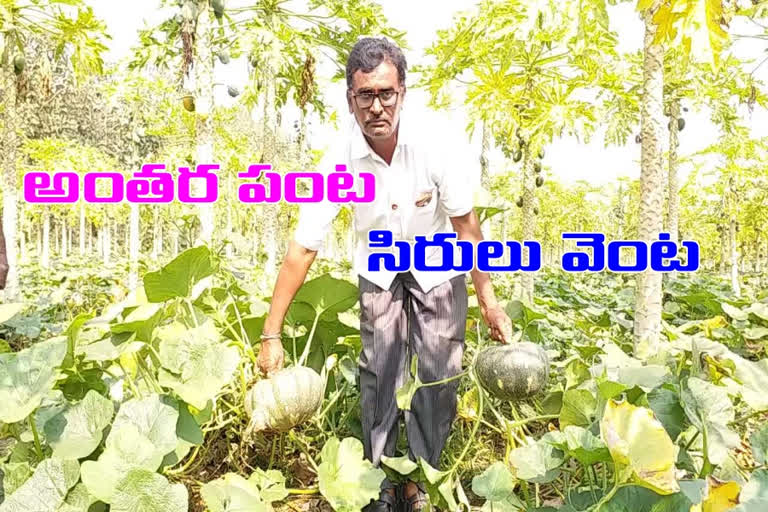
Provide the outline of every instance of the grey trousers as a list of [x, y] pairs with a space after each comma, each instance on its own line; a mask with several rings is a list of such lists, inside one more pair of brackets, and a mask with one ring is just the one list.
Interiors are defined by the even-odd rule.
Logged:
[[363, 440], [365, 457], [378, 467], [382, 455], [395, 456], [400, 415], [404, 413], [410, 459], [417, 461], [421, 456], [434, 467], [438, 466], [440, 456], [456, 414], [458, 381], [419, 389], [413, 398], [410, 411], [400, 411], [396, 405], [395, 392], [403, 383], [413, 354], [418, 355], [418, 374], [422, 382], [427, 383], [456, 375], [461, 372], [467, 313], [467, 291], [464, 275], [457, 276], [424, 293], [410, 273], [400, 273], [387, 291], [361, 277], [359, 278], [362, 350], [359, 363], [360, 373]]

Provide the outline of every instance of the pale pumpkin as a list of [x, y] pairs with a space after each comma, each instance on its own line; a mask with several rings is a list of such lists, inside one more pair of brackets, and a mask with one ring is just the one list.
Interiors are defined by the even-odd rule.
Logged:
[[248, 415], [251, 419], [249, 429], [254, 432], [265, 430], [284, 432], [310, 419], [321, 406], [324, 396], [325, 384], [323, 378], [311, 368], [297, 366], [280, 370], [268, 378], [258, 381], [246, 394], [245, 408]]

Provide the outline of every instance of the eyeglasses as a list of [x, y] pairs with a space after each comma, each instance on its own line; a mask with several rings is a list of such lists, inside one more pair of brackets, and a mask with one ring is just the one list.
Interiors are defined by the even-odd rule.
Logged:
[[396, 104], [399, 92], [392, 90], [386, 90], [378, 93], [367, 92], [359, 94], [351, 94], [355, 99], [358, 108], [365, 109], [370, 108], [374, 102], [374, 98], [378, 98], [382, 107], [390, 107]]

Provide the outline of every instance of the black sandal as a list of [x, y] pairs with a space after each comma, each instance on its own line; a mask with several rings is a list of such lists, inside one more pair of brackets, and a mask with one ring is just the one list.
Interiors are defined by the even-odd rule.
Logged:
[[[370, 503], [363, 508], [361, 512], [400, 512], [398, 505], [401, 500], [400, 495], [400, 487], [393, 487], [381, 490], [379, 499]], [[391, 495], [388, 491], [392, 490], [394, 491]]]
[[418, 490], [410, 497], [406, 498], [403, 489], [403, 512], [417, 512], [431, 510], [423, 484], [418, 482], [414, 482]]

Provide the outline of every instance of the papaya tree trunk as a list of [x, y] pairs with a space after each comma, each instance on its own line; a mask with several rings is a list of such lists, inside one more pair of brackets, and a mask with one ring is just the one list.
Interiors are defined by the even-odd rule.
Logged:
[[43, 215], [43, 226], [42, 243], [41, 266], [44, 268], [50, 268], [50, 214], [46, 206]]
[[667, 231], [670, 235], [672, 241], [677, 243], [679, 235], [678, 231], [679, 215], [679, 196], [678, 157], [679, 139], [678, 120], [680, 117], [680, 104], [678, 99], [671, 103], [670, 112], [669, 137], [668, 170], [668, 200], [667, 205], [668, 209], [667, 216], [668, 220], [667, 227]]
[[140, 213], [138, 204], [131, 203], [130, 207], [129, 228], [129, 265], [128, 286], [129, 290], [135, 290], [138, 286], [138, 270], [139, 248], [140, 243], [139, 236]]
[[86, 227], [85, 202], [81, 200], [80, 204], [79, 217], [80, 222], [79, 227], [79, 253], [81, 257], [85, 255], [86, 245], [85, 247]]
[[[490, 143], [491, 133], [485, 120], [482, 120], [481, 152], [479, 157], [481, 174], [480, 176], [482, 189], [486, 192], [486, 197], [490, 197], [490, 185], [489, 162], [488, 154], [490, 150]], [[492, 238], [491, 231], [490, 222], [486, 221], [481, 225], [481, 229], [484, 239], [489, 240]]]
[[[523, 153], [522, 180], [522, 196], [523, 200], [522, 213], [522, 240], [534, 240], [535, 230], [535, 216], [534, 209], [535, 205], [534, 184], [535, 178], [533, 169], [534, 159], [530, 151], [530, 139], [522, 149]], [[529, 303], [533, 303], [534, 283], [534, 272], [521, 272], [521, 286], [520, 295], [521, 299]], [[523, 254], [523, 264], [528, 264], [529, 260], [528, 251], [524, 249]]]
[[[663, 46], [654, 43], [656, 27], [652, 20], [653, 11], [649, 10], [644, 13], [645, 26], [643, 72], [643, 91], [640, 110], [641, 124], [641, 190], [638, 229], [639, 239], [648, 243], [657, 238], [663, 227], [663, 193], [664, 187], [661, 144], [663, 129], [661, 122], [663, 118]], [[637, 274], [635, 315], [634, 322], [634, 341], [636, 357], [643, 359], [659, 352], [661, 324], [662, 300], [662, 273], [647, 270]]]
[[61, 250], [60, 251], [60, 255], [62, 262], [66, 261], [68, 257], [68, 253], [67, 250], [68, 246], [67, 239], [67, 230], [68, 230], [67, 226], [66, 219], [61, 221], [60, 228], [61, 242], [60, 246]]
[[731, 262], [730, 269], [731, 285], [734, 295], [739, 296], [741, 295], [740, 283], [739, 278], [738, 257], [736, 235], [736, 221], [732, 216], [729, 223], [730, 256]]
[[0, 170], [3, 192], [3, 215], [2, 219], [7, 263], [9, 267], [5, 287], [5, 300], [14, 301], [20, 298], [19, 280], [17, 264], [17, 217], [18, 213], [16, 160], [19, 142], [18, 137], [19, 122], [16, 106], [16, 81], [12, 68], [14, 59], [7, 59], [6, 64], [0, 64], [0, 109], [3, 121], [0, 126]]
[[[273, 66], [274, 48], [270, 47], [261, 70], [258, 70], [263, 81], [264, 95], [263, 128], [264, 149], [262, 161], [274, 164], [272, 169], [275, 170], [277, 153], [276, 148], [277, 128], [275, 106], [275, 87], [273, 78], [274, 72]], [[266, 279], [272, 279], [276, 271], [277, 266], [278, 238], [278, 224], [279, 204], [263, 204], [264, 225], [263, 240], [262, 244], [267, 257], [263, 274]]]
[[103, 245], [103, 264], [106, 268], [110, 265], [111, 249], [111, 241], [110, 220], [105, 211], [104, 217], [104, 221], [102, 241]]

